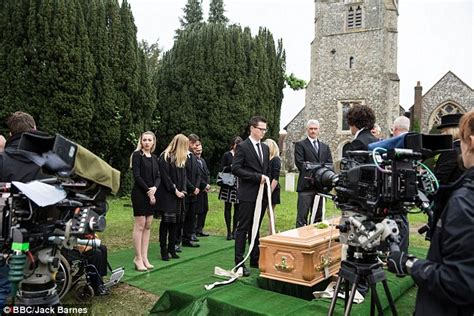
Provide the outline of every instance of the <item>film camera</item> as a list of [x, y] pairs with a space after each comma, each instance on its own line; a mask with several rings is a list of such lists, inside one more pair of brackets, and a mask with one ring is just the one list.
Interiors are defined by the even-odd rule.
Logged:
[[[348, 152], [348, 157], [341, 161], [341, 171], [338, 175], [328, 166], [306, 163], [307, 179], [319, 192], [328, 193], [334, 188], [335, 195], [329, 195], [343, 212], [339, 226], [341, 243], [347, 246], [347, 259], [342, 261], [335, 292], [339, 292], [342, 280], [345, 280], [345, 295], [349, 297], [349, 287], [351, 286], [350, 298], [346, 302], [345, 316], [349, 314], [355, 293], [357, 287], [370, 285], [374, 301], [381, 313], [381, 307], [375, 288], [375, 282], [382, 282], [393, 314], [397, 314], [389, 291], [384, 272], [378, 258], [380, 246], [387, 246], [392, 251], [399, 251], [400, 231], [397, 222], [404, 219], [410, 208], [416, 206], [429, 215], [430, 205], [427, 195], [437, 189], [437, 179], [420, 161], [435, 152], [452, 148], [452, 140], [450, 135], [426, 135], [415, 133], [407, 133], [391, 139], [369, 144], [369, 151], [358, 151]], [[333, 313], [337, 294], [331, 303], [329, 314]], [[408, 239], [408, 226], [404, 236]], [[372, 163], [363, 163], [359, 161], [372, 161]], [[371, 310], [375, 307], [372, 303]], [[406, 239], [406, 249], [408, 244]]]
[[[338, 208], [346, 212], [352, 212], [371, 220], [380, 221], [391, 215], [403, 214], [407, 212], [407, 207], [416, 206], [426, 210], [429, 206], [429, 202], [425, 194], [435, 192], [437, 184], [434, 175], [428, 170], [423, 170], [424, 166], [420, 161], [436, 151], [451, 149], [452, 145], [451, 135], [426, 135], [415, 133], [409, 133], [387, 140], [369, 144], [369, 151], [358, 151], [348, 152], [349, 157], [341, 160], [341, 172], [336, 174], [330, 166], [310, 163], [305, 163], [306, 175], [305, 179], [320, 192], [328, 194], [333, 188], [336, 194], [332, 196]], [[360, 157], [371, 159], [372, 163], [360, 163]]]
[[107, 211], [106, 195], [110, 193], [117, 193], [119, 186], [119, 172], [111, 167], [94, 154], [60, 135], [52, 136], [40, 136], [35, 134], [23, 133], [18, 148], [10, 154], [19, 155], [41, 166], [44, 173], [52, 177], [25, 183], [17, 182], [1, 183], [0, 208], [0, 242], [3, 258], [10, 266], [9, 279], [12, 285], [12, 294], [15, 304], [28, 305], [54, 306], [60, 304], [60, 298], [69, 288], [71, 284], [69, 266], [67, 262], [61, 254], [63, 248], [71, 249], [80, 244], [93, 246], [101, 241], [94, 239], [94, 233], [105, 230], [105, 215]]

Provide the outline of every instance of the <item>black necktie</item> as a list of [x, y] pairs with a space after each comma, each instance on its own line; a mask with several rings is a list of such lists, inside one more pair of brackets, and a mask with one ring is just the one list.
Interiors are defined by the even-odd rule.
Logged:
[[315, 139], [315, 141], [313, 141], [313, 143], [317, 156], [319, 154], [319, 150], [318, 143]]
[[260, 143], [257, 143], [256, 145], [258, 150], [258, 154], [261, 162], [263, 162], [263, 155], [261, 150]]

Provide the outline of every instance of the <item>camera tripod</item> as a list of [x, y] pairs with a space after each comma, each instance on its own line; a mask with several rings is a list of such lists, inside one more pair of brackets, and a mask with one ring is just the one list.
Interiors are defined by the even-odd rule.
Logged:
[[[382, 282], [384, 289], [392, 314], [396, 316], [397, 314], [393, 299], [388, 286], [385, 273], [380, 262], [378, 262], [376, 253], [370, 253], [362, 252], [363, 256], [362, 260], [354, 258], [354, 247], [349, 245], [348, 254], [348, 260], [341, 261], [341, 266], [336, 284], [333, 297], [329, 308], [328, 315], [333, 315], [334, 310], [342, 282], [344, 282], [344, 293], [345, 307], [344, 316], [350, 315], [351, 310], [357, 287], [360, 286], [368, 285], [371, 293], [371, 299], [370, 316], [374, 315], [376, 305], [379, 315], [383, 315], [383, 310], [376, 288], [376, 282]], [[350, 296], [349, 293], [349, 288], [351, 285]]]

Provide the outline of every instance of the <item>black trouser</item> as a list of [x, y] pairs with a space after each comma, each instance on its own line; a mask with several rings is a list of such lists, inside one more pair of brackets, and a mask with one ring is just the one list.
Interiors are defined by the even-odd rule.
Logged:
[[195, 231], [199, 234], [203, 232], [203, 229], [204, 227], [207, 214], [208, 211], [207, 210], [205, 211], [201, 211], [197, 213], [196, 218], [196, 227]]
[[[168, 250], [172, 250], [169, 252], [174, 252], [174, 246], [176, 243], [176, 236], [178, 225], [177, 223], [169, 223], [161, 221], [160, 223], [159, 232], [159, 236], [160, 248], [164, 249], [168, 248]], [[168, 238], [168, 242], [167, 244], [167, 240]]]
[[227, 230], [227, 234], [234, 234], [237, 226], [238, 221], [239, 205], [238, 203], [234, 203], [234, 213], [232, 224], [232, 232], [230, 228], [231, 226], [231, 220], [232, 218], [231, 213], [232, 205], [233, 203], [229, 202], [225, 202], [224, 216]]
[[[246, 240], [250, 245], [251, 241], [253, 220], [256, 202], [250, 202], [240, 201], [238, 223], [236, 228], [235, 247], [235, 264], [237, 264], [244, 259]], [[250, 263], [253, 265], [258, 265], [259, 255], [259, 231], [261, 223], [263, 219], [268, 202], [265, 198], [262, 203], [262, 210], [259, 222], [255, 243], [250, 255]]]
[[190, 242], [193, 234], [195, 234], [196, 219], [196, 215], [197, 201], [193, 201], [187, 200], [185, 206], [186, 206], [185, 217], [183, 225], [182, 234], [182, 241], [185, 242]]
[[[296, 228], [304, 226], [308, 224], [308, 214], [310, 214], [313, 207], [316, 192], [298, 192], [297, 211]], [[320, 199], [317, 211], [315, 218], [315, 222], [318, 222], [322, 220], [322, 200], [321, 202], [322, 196]]]

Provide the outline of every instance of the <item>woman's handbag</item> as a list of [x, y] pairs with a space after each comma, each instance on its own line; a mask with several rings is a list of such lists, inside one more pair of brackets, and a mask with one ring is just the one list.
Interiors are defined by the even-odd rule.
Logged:
[[236, 178], [233, 174], [224, 172], [219, 172], [217, 176], [217, 185], [221, 186], [225, 186], [232, 187], [235, 185]]

